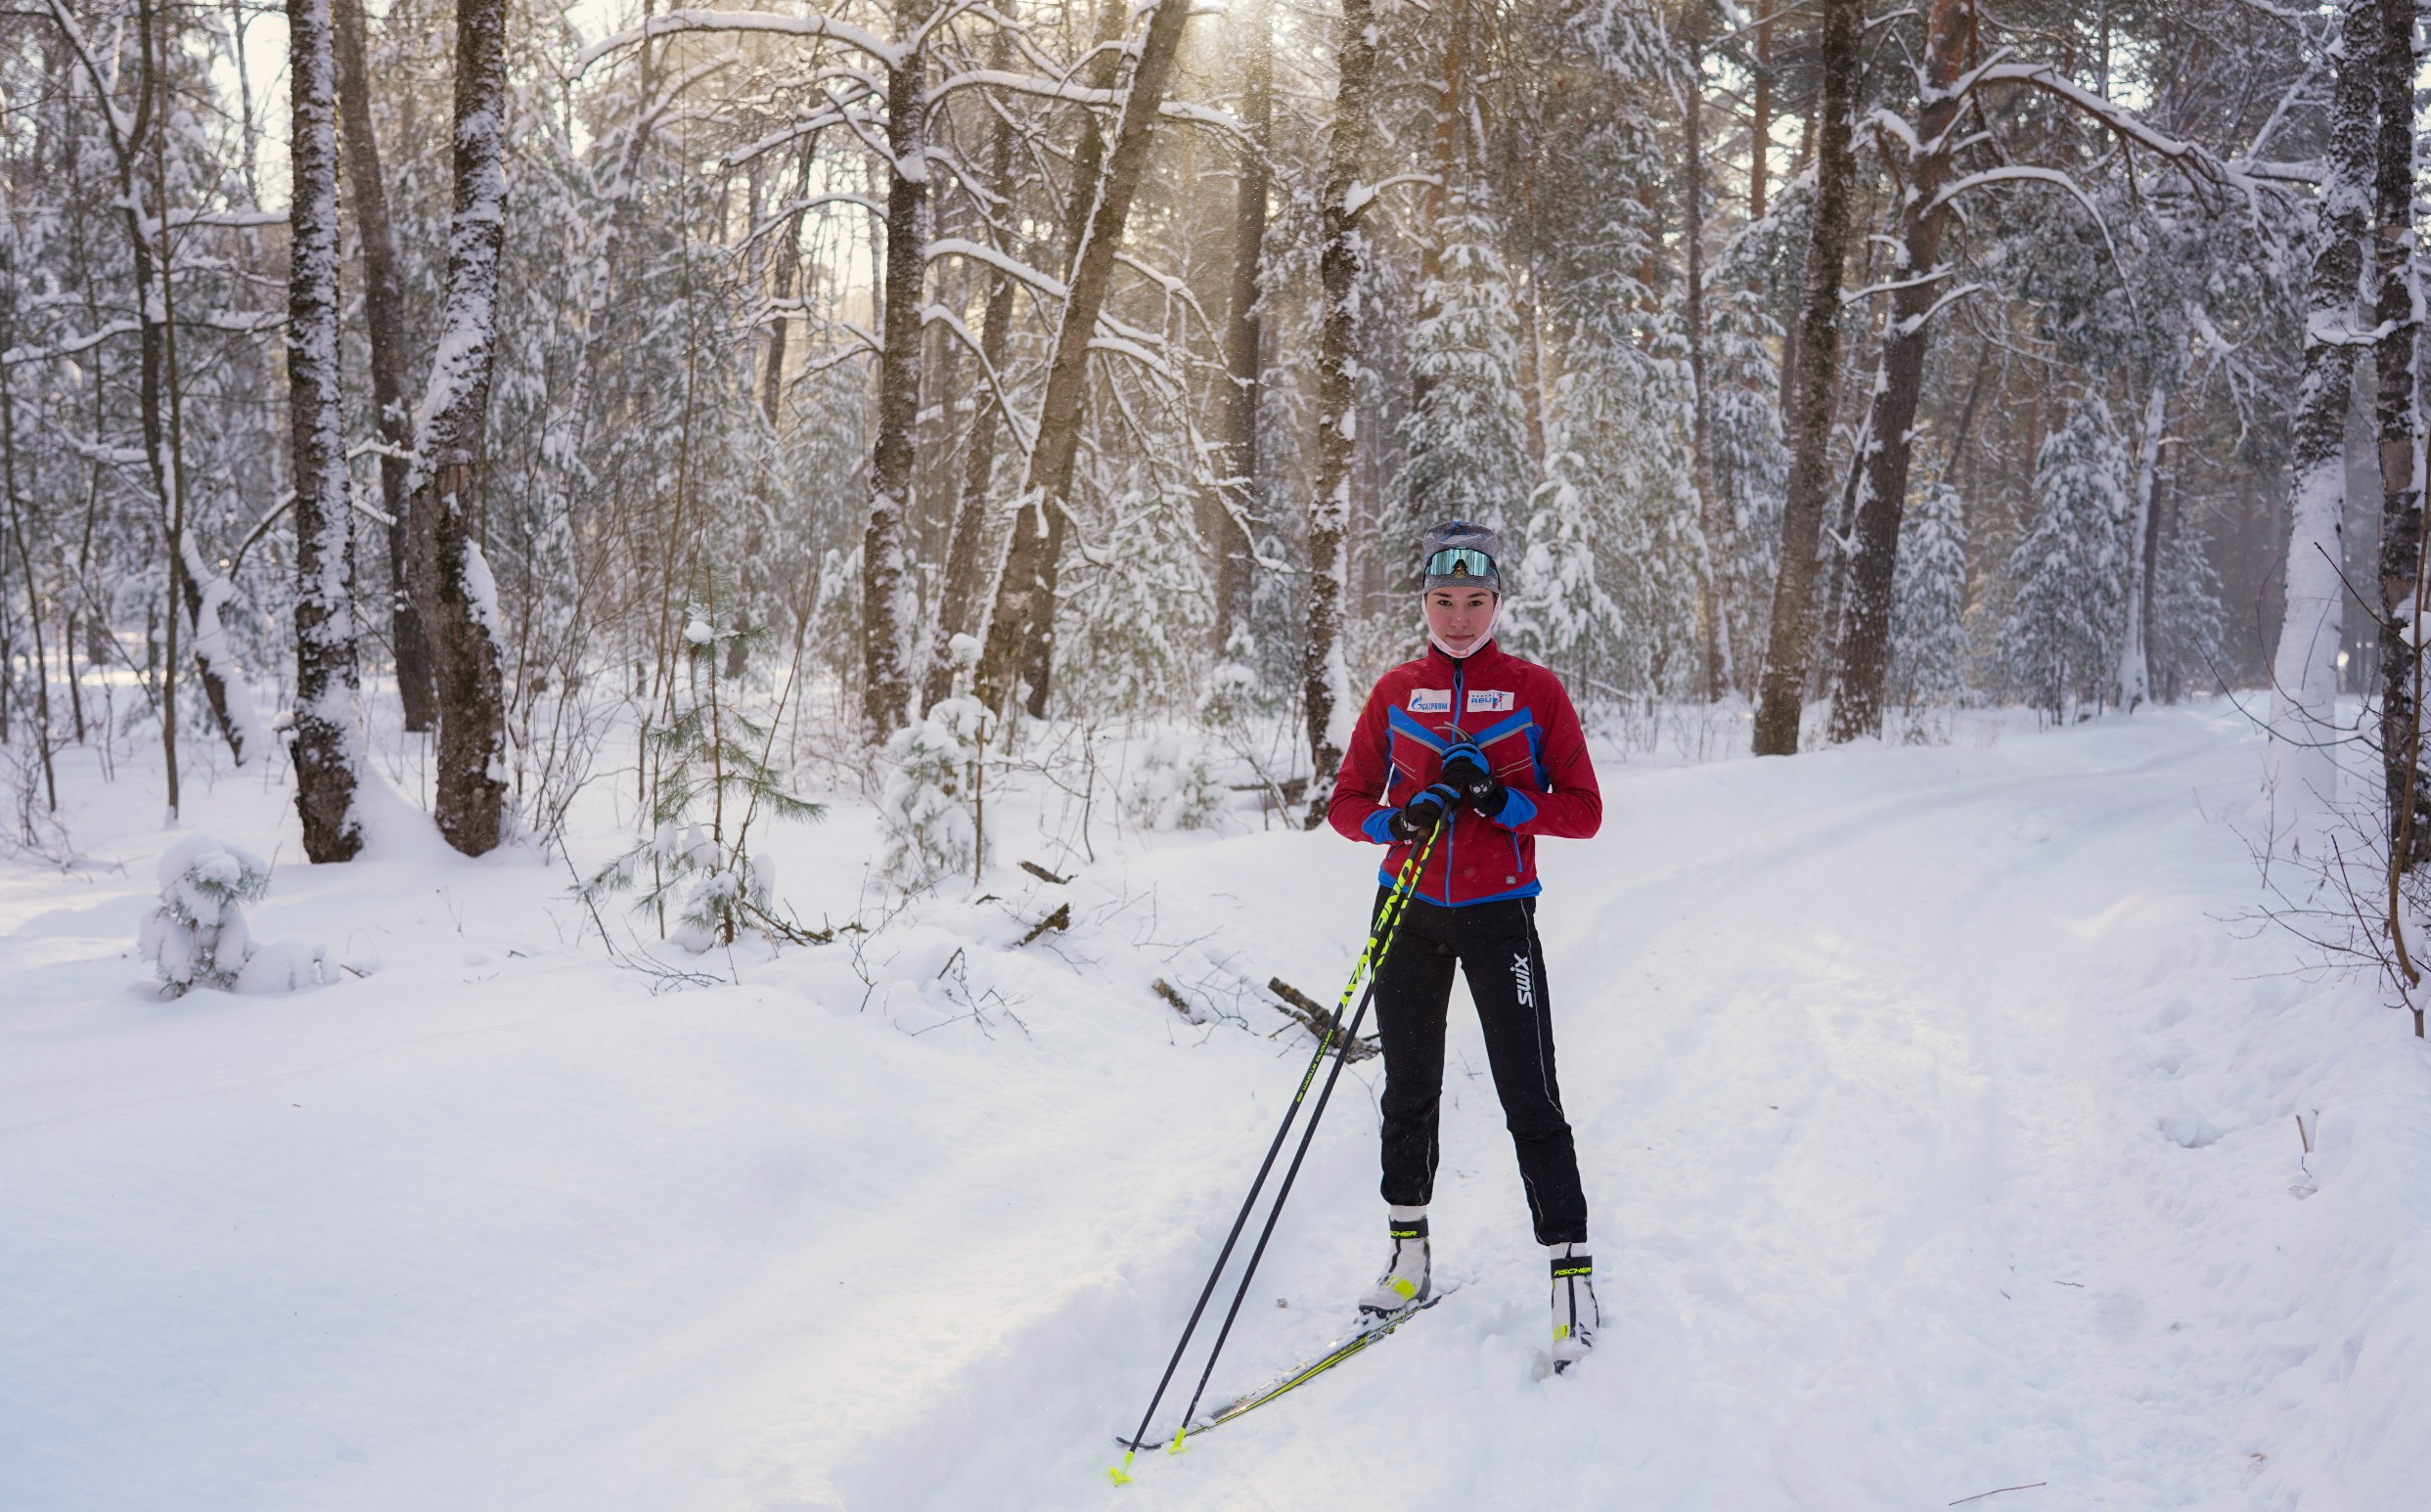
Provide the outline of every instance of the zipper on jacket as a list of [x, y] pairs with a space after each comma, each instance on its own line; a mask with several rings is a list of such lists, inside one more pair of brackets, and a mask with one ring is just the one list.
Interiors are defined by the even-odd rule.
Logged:
[[[1446, 907], [1454, 907], [1451, 893], [1457, 846], [1457, 826], [1460, 810], [1455, 808], [1447, 823], [1445, 865], [1443, 879], [1443, 896]], [[1452, 703], [1452, 730], [1455, 735], [1465, 740], [1461, 722], [1464, 715], [1464, 660], [1454, 660], [1455, 677]], [[1442, 765], [1439, 761], [1438, 780], [1442, 778]]]

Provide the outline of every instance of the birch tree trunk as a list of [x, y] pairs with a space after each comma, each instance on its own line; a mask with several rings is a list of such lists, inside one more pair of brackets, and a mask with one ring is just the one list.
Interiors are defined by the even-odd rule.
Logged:
[[862, 550], [863, 735], [874, 746], [907, 723], [911, 693], [905, 627], [906, 531], [916, 452], [913, 433], [919, 410], [924, 279], [928, 238], [928, 165], [926, 161], [925, 46], [912, 44], [922, 33], [925, 0], [898, 0], [895, 34], [906, 44], [886, 75], [888, 153], [892, 159], [888, 186], [876, 442], [870, 475], [870, 506]]
[[411, 494], [409, 555], [412, 582], [432, 655], [436, 713], [434, 818], [444, 838], [465, 855], [484, 855], [503, 837], [505, 782], [501, 631], [493, 579], [478, 546], [473, 512], [495, 347], [496, 298], [507, 198], [502, 149], [506, 93], [506, 0], [458, 0], [454, 111], [453, 200], [445, 302], [433, 368], [422, 401]]
[[1913, 455], [1914, 427], [1933, 318], [1944, 295], [1940, 249], [1951, 207], [1945, 197], [1962, 99], [1958, 89], [1974, 28], [1973, 0], [1930, 0], [1925, 58], [1918, 74], [1920, 107], [1903, 193], [1902, 239], [1892, 276], [1898, 281], [1882, 338], [1879, 378], [1871, 398], [1855, 517], [1829, 738], [1835, 742], [1880, 734], [1898, 540]]
[[358, 652], [352, 616], [353, 552], [339, 384], [338, 154], [331, 0], [288, 0], [293, 113], [290, 310], [288, 352], [296, 542], [295, 628], [298, 656], [293, 756], [304, 851], [313, 863], [350, 861], [363, 839], [355, 799], [360, 764], [357, 744]]
[[2158, 526], [2156, 503], [2159, 459], [2165, 436], [2168, 388], [2156, 380], [2147, 396], [2129, 529], [2130, 563], [2126, 600], [2126, 625], [2121, 638], [2121, 656], [2117, 678], [2117, 707], [2130, 713], [2152, 698], [2148, 645], [2155, 600]]
[[1376, 53], [1375, 22], [1372, 0], [1344, 0], [1337, 37], [1337, 89], [1323, 197], [1320, 264], [1322, 315], [1318, 360], [1316, 474], [1307, 527], [1310, 579], [1302, 667], [1304, 720], [1313, 762], [1305, 823], [1311, 829], [1324, 823], [1356, 712], [1341, 644], [1344, 587], [1343, 542], [1348, 520], [1358, 404], [1355, 341], [1366, 256], [1359, 217], [1371, 191], [1361, 181], [1374, 132], [1373, 91]]
[[2344, 430], [2351, 395], [2363, 245], [2373, 204], [2377, 96], [2374, 73], [2380, 25], [2376, 0], [2349, 0], [2344, 9], [2327, 157], [2309, 281], [2302, 369], [2292, 412], [2290, 521], [2283, 620], [2275, 652], [2266, 773], [2272, 796], [2273, 835], [2305, 845], [2304, 829], [2337, 795], [2333, 749], [2341, 737], [2336, 724], [2337, 661], [2343, 636], [2342, 521], [2346, 498]]
[[364, 19], [360, 0], [334, 0], [331, 16], [347, 186], [354, 212], [365, 277], [363, 303], [369, 345], [375, 429], [383, 448], [379, 463], [388, 546], [390, 640], [405, 731], [428, 732], [435, 723], [430, 652], [408, 580], [412, 420], [408, 413], [406, 317], [380, 153], [371, 109]]
[[2376, 411], [2381, 497], [2379, 642], [2382, 690], [2379, 738], [2389, 837], [2401, 870], [2431, 861], [2431, 787], [2420, 769], [2421, 712], [2420, 598], [2423, 592], [2422, 440], [2416, 367], [2417, 329], [2423, 316], [2420, 271], [2415, 260], [2414, 193], [2416, 164], [2415, 87], [2420, 62], [2416, 44], [2417, 0], [2378, 0], [2382, 27], [2374, 66], [2378, 81], [2374, 245], [2377, 281]]
[[1805, 686], [1813, 654], [1816, 556], [1828, 483], [1828, 442], [1839, 362], [1839, 295], [1848, 240], [1854, 171], [1853, 117], [1862, 68], [1860, 0], [1822, 0], [1821, 85], [1817, 107], [1817, 189], [1804, 270], [1795, 362], [1789, 376], [1788, 439], [1792, 461], [1783, 506], [1783, 535], [1753, 742], [1758, 756], [1796, 753]]
[[1047, 675], [1052, 666], [1055, 607], [1054, 575], [1076, 460], [1089, 373], [1089, 346], [1110, 289], [1112, 270], [1172, 73], [1191, 0], [1156, 0], [1124, 101], [1112, 147], [1094, 192], [1075, 191], [1094, 206], [1073, 263], [1021, 499], [1014, 520], [978, 671], [979, 695], [991, 708], [1001, 708], [1014, 691], [1024, 665], [1031, 669], [1029, 708], [1043, 713]]

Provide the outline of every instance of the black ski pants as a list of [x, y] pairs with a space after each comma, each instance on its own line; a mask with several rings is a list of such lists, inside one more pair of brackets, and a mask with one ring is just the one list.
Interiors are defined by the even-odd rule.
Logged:
[[1537, 1239], [1545, 1245], [1587, 1240], [1587, 1212], [1571, 1132], [1560, 1103], [1545, 970], [1531, 898], [1447, 909], [1413, 897], [1375, 979], [1375, 1004], [1386, 1072], [1381, 1131], [1382, 1196], [1389, 1205], [1420, 1206], [1429, 1203], [1439, 1157], [1438, 1131], [1448, 1007], [1455, 964], [1463, 972], [1478, 1013], [1494, 1082], [1515, 1149]]

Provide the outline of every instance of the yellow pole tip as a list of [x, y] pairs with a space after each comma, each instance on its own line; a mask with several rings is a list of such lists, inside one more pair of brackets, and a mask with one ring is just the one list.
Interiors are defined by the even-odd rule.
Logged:
[[1168, 1454], [1178, 1454], [1186, 1451], [1185, 1440], [1188, 1429], [1184, 1427], [1178, 1429], [1167, 1449]]
[[1127, 1454], [1124, 1464], [1108, 1468], [1108, 1475], [1113, 1486], [1119, 1487], [1133, 1484], [1133, 1478], [1124, 1472], [1131, 1456]]

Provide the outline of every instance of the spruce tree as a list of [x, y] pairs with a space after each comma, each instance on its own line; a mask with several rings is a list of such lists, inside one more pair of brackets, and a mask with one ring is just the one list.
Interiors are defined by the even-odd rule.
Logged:
[[1961, 693], [1968, 645], [1963, 617], [1966, 577], [1966, 539], [1962, 506], [1958, 491], [1946, 482], [1932, 481], [1921, 487], [1903, 520], [1893, 598], [1891, 692], [1908, 711], [1955, 706]]
[[1416, 402], [1400, 427], [1407, 460], [1402, 487], [1407, 510], [1400, 534], [1413, 541], [1430, 524], [1457, 518], [1504, 529], [1520, 516], [1532, 483], [1524, 418], [1518, 406], [1518, 326], [1509, 275], [1496, 247], [1498, 230], [1493, 216], [1465, 196], [1455, 194], [1442, 222], [1442, 276], [1423, 290], [1424, 315], [1414, 332], [1411, 376]]
[[2127, 560], [2125, 533], [2131, 511], [2127, 453], [2105, 401], [2091, 395], [2073, 406], [2064, 424], [2045, 441], [2038, 456], [2036, 481], [2039, 515], [2011, 553], [2007, 570], [2016, 587], [2011, 613], [2001, 629], [2001, 649], [2006, 676], [2031, 702], [2063, 719], [2072, 698], [2099, 697], [2112, 669]]

